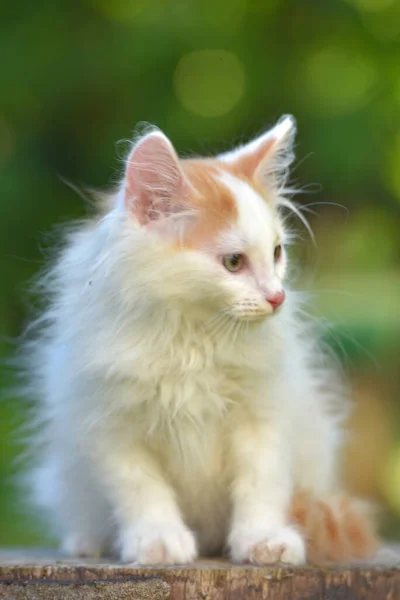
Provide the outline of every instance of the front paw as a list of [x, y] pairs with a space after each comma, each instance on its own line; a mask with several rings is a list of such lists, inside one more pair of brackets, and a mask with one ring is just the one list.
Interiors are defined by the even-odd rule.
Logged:
[[306, 552], [305, 543], [302, 537], [293, 527], [287, 526], [283, 526], [275, 528], [255, 528], [251, 526], [247, 528], [244, 524], [233, 530], [229, 538], [229, 543], [232, 560], [236, 562], [248, 562], [259, 565], [265, 565], [278, 562], [296, 564], [303, 564], [306, 560]]
[[144, 565], [167, 564], [184, 564], [193, 562], [197, 555], [195, 538], [192, 532], [181, 523], [169, 524], [152, 523], [147, 521], [138, 523], [124, 532], [121, 538], [121, 561]]

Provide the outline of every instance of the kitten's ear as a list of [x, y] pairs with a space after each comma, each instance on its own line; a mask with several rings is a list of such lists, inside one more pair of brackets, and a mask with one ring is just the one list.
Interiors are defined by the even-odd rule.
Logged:
[[124, 180], [120, 198], [125, 207], [131, 210], [141, 225], [146, 225], [177, 213], [187, 208], [187, 201], [192, 192], [192, 187], [186, 178], [180, 166], [178, 157], [169, 139], [161, 131], [153, 131], [139, 140], [132, 150], [127, 160]]
[[288, 169], [294, 158], [293, 149], [293, 142], [296, 130], [295, 121], [292, 116], [288, 115], [282, 117], [274, 127], [253, 141], [230, 152], [219, 156], [219, 159], [232, 165], [240, 175], [249, 179], [258, 181], [268, 187], [280, 188], [286, 181]]

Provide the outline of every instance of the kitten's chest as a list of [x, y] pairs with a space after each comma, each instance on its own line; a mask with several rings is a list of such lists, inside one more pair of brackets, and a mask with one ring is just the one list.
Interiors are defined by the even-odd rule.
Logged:
[[189, 462], [194, 465], [216, 465], [216, 470], [226, 447], [230, 420], [237, 407], [242, 407], [254, 396], [253, 389], [258, 385], [252, 357], [246, 355], [246, 348], [218, 343], [204, 336], [195, 335], [191, 336], [182, 331], [182, 336], [176, 338], [168, 345], [164, 344], [141, 357], [140, 365], [136, 364], [137, 377], [131, 405], [136, 427], [140, 427], [140, 433], [153, 448], [172, 464], [184, 467]]
[[254, 378], [249, 369], [232, 359], [228, 351], [221, 350], [218, 346], [197, 340], [194, 342], [171, 345], [168, 351], [155, 357], [147, 371], [150, 376], [144, 385], [150, 386], [153, 391], [148, 396], [150, 404], [173, 423], [180, 424], [186, 420], [201, 426], [211, 421], [220, 419], [228, 413], [235, 404], [243, 402]]
[[200, 358], [192, 353], [190, 359], [192, 365], [184, 367], [180, 364], [170, 364], [166, 367], [152, 370], [152, 381], [146, 381], [141, 385], [148, 390], [144, 394], [147, 400], [146, 405], [153, 415], [157, 414], [159, 418], [159, 426], [168, 423], [168, 428], [175, 433], [180, 429], [190, 425], [200, 428], [214, 426], [228, 415], [233, 406], [242, 401], [243, 391], [238, 375], [229, 366], [218, 364], [201, 364]]
[[140, 422], [147, 424], [146, 438], [156, 445], [160, 444], [185, 460], [190, 456], [195, 462], [204, 461], [211, 450], [221, 446], [220, 441], [225, 439], [226, 427], [232, 411], [244, 402], [248, 388], [244, 371], [240, 369], [211, 347], [197, 342], [173, 347], [166, 354], [153, 357], [152, 363], [145, 371], [146, 377], [139, 379], [135, 390], [134, 407], [136, 416], [141, 416]]

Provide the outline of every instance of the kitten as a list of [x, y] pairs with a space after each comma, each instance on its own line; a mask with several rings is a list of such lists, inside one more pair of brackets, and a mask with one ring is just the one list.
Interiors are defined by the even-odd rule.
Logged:
[[307, 561], [367, 556], [375, 547], [373, 524], [362, 505], [340, 492], [336, 465], [344, 403], [336, 376], [315, 344], [313, 330], [298, 306], [297, 296], [283, 287], [288, 260], [285, 246], [290, 240], [281, 211], [292, 205], [284, 196], [295, 128], [292, 117], [284, 117], [275, 127], [249, 144], [215, 158], [180, 160], [167, 137], [155, 129], [138, 140], [127, 159], [124, 178], [106, 213], [74, 230], [55, 265], [41, 283], [51, 305], [37, 323], [37, 335], [26, 347], [31, 377], [30, 392], [40, 399], [37, 466], [32, 478], [38, 504], [54, 515], [66, 551], [72, 555], [95, 555], [117, 545], [122, 561], [146, 564], [191, 562], [199, 555], [219, 554], [225, 547], [232, 560], [265, 564], [279, 561], [297, 564]]

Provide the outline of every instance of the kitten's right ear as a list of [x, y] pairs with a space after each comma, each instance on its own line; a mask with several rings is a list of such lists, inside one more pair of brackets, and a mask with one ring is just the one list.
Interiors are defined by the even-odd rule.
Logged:
[[230, 152], [220, 155], [218, 159], [233, 166], [238, 173], [248, 179], [253, 179], [257, 180], [266, 187], [276, 189], [285, 184], [288, 173], [288, 168], [294, 159], [293, 148], [293, 143], [296, 130], [295, 121], [292, 116], [286, 115], [281, 118], [275, 126], [253, 141]]
[[188, 200], [192, 192], [192, 187], [185, 176], [181, 168], [178, 157], [170, 141], [162, 132], [156, 130], [142, 137], [133, 148], [127, 160], [124, 181], [119, 197], [120, 203], [134, 214], [140, 225], [145, 226], [186, 209]]

